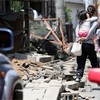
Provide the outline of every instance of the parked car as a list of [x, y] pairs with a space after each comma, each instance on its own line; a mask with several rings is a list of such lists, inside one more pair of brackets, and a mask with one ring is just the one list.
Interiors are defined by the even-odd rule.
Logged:
[[13, 35], [13, 32], [9, 29], [4, 28], [0, 28], [0, 100], [23, 100], [23, 90], [22, 92], [23, 88], [22, 82], [20, 78], [20, 77], [15, 71], [12, 67], [10, 60], [5, 54], [1, 53], [2, 52], [12, 50], [14, 46], [13, 39], [14, 41], [13, 37], [14, 39]]

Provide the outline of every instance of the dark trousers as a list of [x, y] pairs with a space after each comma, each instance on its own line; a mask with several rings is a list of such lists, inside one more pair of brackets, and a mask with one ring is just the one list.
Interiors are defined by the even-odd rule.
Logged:
[[95, 68], [99, 67], [99, 61], [98, 63], [96, 52], [94, 50], [94, 45], [93, 44], [83, 43], [82, 46], [82, 55], [81, 56], [77, 56], [77, 65], [78, 63], [77, 72], [81, 73], [80, 74], [82, 78], [83, 76], [84, 70], [86, 62], [87, 56], [90, 61], [92, 66], [92, 68]]

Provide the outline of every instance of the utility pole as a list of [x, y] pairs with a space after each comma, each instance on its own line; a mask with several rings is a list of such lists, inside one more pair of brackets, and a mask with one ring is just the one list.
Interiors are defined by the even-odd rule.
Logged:
[[65, 17], [64, 4], [64, 0], [55, 0], [56, 13], [56, 17], [58, 18], [58, 17], [62, 20], [62, 24], [64, 29], [64, 31], [66, 31], [65, 28]]
[[27, 38], [26, 42], [27, 42], [26, 46], [28, 53], [30, 51], [29, 42], [29, 18], [28, 13], [29, 7], [28, 2], [29, 4], [28, 0], [26, 1], [24, 1], [24, 5], [25, 15], [25, 28], [26, 40]]

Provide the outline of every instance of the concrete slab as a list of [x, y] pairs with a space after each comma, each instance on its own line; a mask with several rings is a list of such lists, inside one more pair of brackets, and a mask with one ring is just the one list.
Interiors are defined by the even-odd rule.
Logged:
[[54, 56], [46, 55], [42, 54], [38, 54], [36, 53], [31, 55], [34, 57], [36, 57], [36, 62], [40, 62], [38, 61], [43, 62], [48, 62], [54, 60]]
[[62, 87], [55, 86], [51, 86], [46, 90], [43, 100], [58, 100], [59, 95], [61, 88]]
[[19, 53], [15, 53], [15, 58], [18, 59], [25, 60], [23, 59], [30, 60], [34, 63], [36, 62], [36, 57], [31, 55], [30, 53], [25, 53], [23, 54]]
[[22, 91], [24, 92], [24, 96], [23, 100], [43, 100], [43, 99], [46, 89], [34, 89], [30, 88], [32, 89], [26, 89], [26, 88]]
[[19, 53], [15, 53], [15, 58], [18, 59], [25, 59], [32, 60], [33, 63], [40, 62], [44, 62], [42, 63], [47, 62], [54, 60], [54, 56], [47, 55], [35, 53], [33, 52], [34, 53], [30, 52], [32, 53], [25, 53], [23, 54]]
[[80, 82], [70, 81], [66, 81], [68, 82], [64, 82], [63, 85], [70, 89], [75, 90], [80, 88], [78, 87], [84, 87], [85, 82], [84, 84], [84, 82]]

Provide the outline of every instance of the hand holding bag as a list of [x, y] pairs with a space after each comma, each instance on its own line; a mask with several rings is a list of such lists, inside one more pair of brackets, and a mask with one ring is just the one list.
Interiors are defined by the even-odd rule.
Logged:
[[76, 56], [81, 56], [82, 54], [82, 44], [79, 40], [79, 42], [74, 42], [72, 46], [71, 53], [75, 55]]

